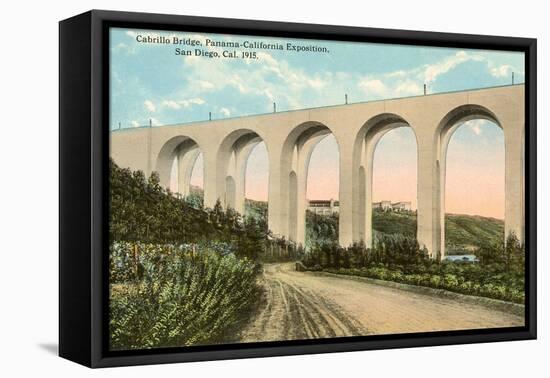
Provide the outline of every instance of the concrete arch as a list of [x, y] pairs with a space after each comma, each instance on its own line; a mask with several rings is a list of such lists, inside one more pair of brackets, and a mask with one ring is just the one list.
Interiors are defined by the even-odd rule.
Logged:
[[309, 121], [294, 127], [283, 143], [281, 157], [279, 164], [280, 170], [279, 200], [281, 211], [277, 215], [279, 219], [270, 221], [272, 225], [276, 223], [279, 231], [284, 237], [300, 245], [305, 245], [305, 213], [307, 206], [307, 183], [308, 171], [311, 155], [316, 145], [329, 134], [336, 136], [329, 127], [319, 122]]
[[[235, 182], [235, 207], [239, 206], [238, 196], [244, 192], [241, 177], [247, 154], [246, 147], [257, 135], [267, 146], [269, 162], [269, 213], [268, 226], [275, 235], [289, 237], [289, 214], [301, 206], [305, 206], [306, 164], [317, 137], [329, 132], [336, 136], [339, 152], [339, 190], [340, 210], [339, 241], [342, 246], [347, 246], [369, 234], [360, 222], [365, 212], [357, 209], [369, 209], [371, 204], [360, 200], [373, 170], [365, 163], [383, 132], [400, 123], [407, 123], [415, 133], [418, 152], [417, 239], [434, 257], [441, 252], [442, 205], [441, 186], [446, 146], [457, 122], [479, 117], [490, 119], [502, 127], [505, 139], [505, 186], [506, 194], [505, 225], [506, 235], [513, 231], [522, 241], [524, 236], [525, 166], [524, 136], [525, 128], [525, 85], [506, 86], [368, 102], [298, 110], [208, 121], [202, 121], [154, 127], [113, 130], [110, 135], [111, 157], [121, 167], [141, 170], [147, 174], [156, 169], [164, 186], [168, 186], [171, 165], [180, 149], [190, 164], [194, 157], [187, 150], [195, 145], [187, 139], [197, 142], [204, 158], [204, 202], [206, 207], [213, 207], [217, 199], [225, 201], [228, 172]], [[293, 170], [296, 176], [297, 206], [289, 211], [290, 174]], [[301, 241], [301, 232], [295, 232], [294, 240]]]
[[160, 150], [155, 162], [155, 170], [159, 175], [160, 185], [165, 188], [169, 187], [171, 179], [172, 165], [177, 158], [178, 170], [178, 192], [184, 196], [188, 195], [192, 171], [198, 156], [202, 151], [195, 140], [189, 137], [181, 135], [182, 136], [176, 136], [166, 141]]
[[221, 202], [224, 207], [231, 207], [240, 214], [244, 214], [245, 193], [246, 181], [246, 168], [249, 156], [252, 151], [263, 139], [258, 133], [249, 129], [239, 129], [232, 132], [225, 137], [218, 148], [216, 162], [217, 176], [216, 189], [217, 197]]
[[435, 220], [437, 224], [435, 228], [435, 242], [438, 250], [433, 253], [444, 257], [446, 253], [445, 242], [445, 203], [447, 154], [448, 146], [452, 136], [458, 128], [468, 121], [478, 119], [482, 119], [490, 121], [502, 129], [502, 125], [494, 112], [484, 106], [475, 104], [469, 104], [456, 107], [447, 113], [440, 122], [435, 132], [434, 149], [436, 155], [434, 193], [435, 204], [434, 208]]
[[399, 115], [392, 113], [384, 113], [375, 116], [368, 120], [360, 129], [355, 138], [353, 150], [353, 192], [352, 236], [354, 242], [362, 242], [368, 247], [372, 247], [373, 243], [372, 216], [372, 200], [373, 168], [374, 154], [379, 141], [388, 131], [401, 127], [411, 127], [415, 136], [415, 141], [418, 149], [418, 143], [416, 139], [416, 132], [404, 118]]
[[435, 133], [434, 149], [438, 152], [438, 160], [444, 162], [449, 141], [456, 130], [459, 127], [465, 122], [476, 119], [484, 119], [493, 122], [502, 129], [502, 125], [496, 115], [486, 107], [479, 105], [469, 104], [460, 106], [452, 110], [443, 117], [438, 126]]

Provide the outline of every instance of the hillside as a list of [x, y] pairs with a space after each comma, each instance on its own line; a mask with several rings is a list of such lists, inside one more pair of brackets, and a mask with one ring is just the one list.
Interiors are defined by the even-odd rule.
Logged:
[[[458, 253], [478, 247], [488, 243], [491, 244], [498, 242], [504, 239], [504, 222], [498, 219], [486, 217], [457, 214], [446, 214], [445, 230], [446, 238], [446, 245], [449, 250]], [[387, 234], [404, 234], [410, 236], [414, 236], [416, 232], [416, 213], [412, 212], [401, 213], [377, 211], [373, 211], [373, 227], [376, 232]]]
[[[446, 247], [454, 253], [462, 253], [485, 244], [491, 244], [499, 242], [504, 239], [504, 222], [498, 219], [479, 216], [452, 214], [447, 214], [445, 223], [446, 231]], [[375, 234], [400, 234], [415, 237], [417, 224], [415, 212], [387, 212], [377, 210], [373, 212], [373, 226]], [[306, 219], [306, 234], [307, 244], [313, 240], [337, 240], [338, 234], [338, 215], [324, 216], [308, 212]], [[256, 217], [266, 214], [267, 206], [266, 202], [246, 200], [246, 214]]]
[[245, 199], [245, 217], [250, 217], [254, 218], [258, 222], [262, 221], [266, 221], [267, 215], [267, 208], [268, 210], [267, 202], [263, 201], [258, 201], [249, 199]]
[[504, 221], [499, 219], [479, 216], [452, 214], [446, 214], [446, 225], [445, 229], [447, 237], [447, 242], [446, 244], [449, 248], [453, 246], [481, 246], [484, 241], [491, 243], [497, 243], [504, 240]]
[[[458, 254], [467, 252], [485, 244], [499, 243], [504, 237], [504, 224], [503, 220], [487, 217], [457, 214], [446, 214], [446, 245], [449, 252]], [[389, 212], [378, 210], [373, 210], [373, 225], [375, 236], [379, 234], [399, 234], [414, 237], [416, 233], [416, 212]], [[306, 245], [314, 240], [318, 241], [337, 240], [338, 236], [338, 215], [324, 216], [308, 212], [306, 218]], [[254, 218], [258, 222], [265, 224], [267, 212], [267, 202], [245, 199], [245, 216]], [[202, 196], [202, 189], [194, 187], [192, 191], [193, 202], [202, 202], [195, 199]]]
[[110, 164], [110, 209], [109, 236], [111, 242], [140, 243], [162, 245], [170, 244], [176, 246], [193, 244], [198, 248], [204, 248], [226, 254], [232, 252], [238, 257], [246, 257], [253, 260], [263, 251], [266, 238], [266, 229], [263, 224], [252, 219], [243, 220], [233, 210], [224, 210], [218, 201], [213, 209], [205, 209], [201, 207], [203, 197], [201, 191], [193, 190], [187, 198], [183, 199], [161, 187], [157, 173], [146, 178], [143, 172], [119, 168], [111, 159]]

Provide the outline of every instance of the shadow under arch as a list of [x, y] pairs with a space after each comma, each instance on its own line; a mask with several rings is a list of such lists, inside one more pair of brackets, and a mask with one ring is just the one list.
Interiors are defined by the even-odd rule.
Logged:
[[[260, 143], [266, 141], [257, 132], [252, 130], [243, 128], [233, 131], [224, 138], [218, 149], [216, 159], [216, 195], [223, 207], [230, 207], [240, 214], [244, 214], [245, 206], [246, 170], [248, 159], [253, 149]], [[266, 143], [266, 149], [268, 148]]]
[[391, 113], [382, 113], [371, 118], [363, 125], [355, 137], [353, 151], [352, 175], [353, 179], [352, 201], [353, 205], [352, 224], [352, 236], [354, 242], [363, 242], [367, 248], [373, 246], [372, 210], [373, 194], [373, 168], [374, 154], [377, 146], [381, 138], [388, 132], [394, 129], [402, 127], [410, 127], [415, 137], [416, 146], [418, 151], [418, 144], [416, 132], [404, 118], [397, 114]]
[[191, 138], [183, 135], [179, 135], [172, 138], [165, 142], [160, 150], [156, 160], [155, 170], [159, 175], [160, 185], [165, 188], [169, 188], [171, 179], [172, 167], [173, 163], [177, 158], [178, 172], [178, 191], [182, 196], [186, 196], [189, 192], [191, 177], [194, 165], [201, 151], [197, 142]]
[[434, 138], [434, 151], [436, 151], [435, 172], [435, 176], [434, 190], [436, 198], [435, 202], [437, 207], [434, 211], [436, 217], [435, 221], [438, 226], [435, 233], [435, 244], [438, 250], [432, 252], [432, 256], [439, 256], [442, 258], [446, 255], [445, 236], [445, 205], [447, 153], [448, 146], [452, 136], [458, 128], [468, 121], [479, 119], [490, 121], [502, 129], [502, 125], [495, 113], [486, 107], [478, 104], [465, 104], [457, 107], [448, 112], [441, 120], [438, 125]]
[[312, 153], [317, 144], [324, 138], [332, 133], [338, 145], [338, 140], [336, 136], [328, 126], [320, 122], [314, 121], [309, 121], [300, 124], [293, 128], [286, 138], [282, 145], [280, 161], [280, 181], [278, 186], [279, 196], [279, 211], [276, 219], [271, 219], [271, 227], [275, 233], [285, 237], [299, 245], [305, 245], [305, 213], [307, 206], [307, 198], [306, 200], [308, 169]]

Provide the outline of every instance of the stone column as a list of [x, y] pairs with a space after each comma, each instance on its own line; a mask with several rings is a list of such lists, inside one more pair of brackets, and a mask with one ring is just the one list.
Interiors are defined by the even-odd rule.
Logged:
[[504, 124], [505, 146], [505, 236], [507, 237], [513, 232], [521, 242], [524, 242], [524, 208], [525, 204], [524, 191], [524, 159], [523, 136], [523, 123], [517, 122], [515, 124]]
[[283, 225], [283, 218], [287, 213], [283, 211], [281, 198], [282, 194], [282, 175], [284, 174], [281, 169], [281, 147], [278, 145], [268, 145], [269, 171], [268, 194], [268, 227], [275, 236], [284, 236]]
[[442, 222], [441, 215], [441, 192], [439, 163], [435, 139], [433, 131], [427, 130], [421, 133], [417, 129], [418, 152], [418, 172], [417, 195], [418, 199], [417, 222], [417, 238], [420, 246], [428, 249], [430, 256], [435, 257], [441, 252], [441, 227]]
[[253, 142], [245, 145], [238, 149], [235, 153], [235, 172], [234, 170], [235, 188], [234, 209], [242, 215], [244, 215], [245, 209], [245, 201], [246, 179], [246, 169], [249, 157], [251, 152], [258, 143], [259, 142]]
[[361, 144], [356, 146], [361, 151], [356, 151], [355, 156], [353, 179], [354, 184], [354, 201], [353, 205], [354, 217], [354, 232], [353, 239], [356, 243], [362, 241], [366, 247], [373, 247], [373, 241], [372, 214], [373, 190], [373, 170], [374, 152], [379, 141], [387, 130], [382, 129], [376, 132], [366, 133], [364, 140]]
[[[296, 180], [295, 187], [293, 187], [293, 180], [289, 181], [289, 211], [289, 219], [294, 221], [289, 223], [289, 235], [293, 241], [298, 244], [305, 245], [306, 210], [307, 208], [307, 186], [308, 170], [311, 156], [315, 147], [327, 134], [319, 134], [311, 137], [298, 145], [295, 171], [296, 175]], [[291, 193], [294, 189], [296, 193]]]
[[339, 244], [343, 247], [349, 247], [353, 242], [353, 188], [354, 182], [358, 182], [358, 177], [354, 178], [354, 174], [359, 175], [358, 171], [354, 172], [353, 167], [353, 141], [345, 141], [339, 140], [339, 147], [340, 172], [339, 181]]

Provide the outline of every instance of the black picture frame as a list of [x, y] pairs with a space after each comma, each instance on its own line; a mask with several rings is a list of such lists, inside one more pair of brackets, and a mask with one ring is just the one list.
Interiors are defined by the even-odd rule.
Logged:
[[[536, 299], [536, 64], [536, 39], [336, 26], [123, 12], [93, 10], [60, 22], [59, 27], [59, 136], [60, 172], [59, 213], [59, 356], [90, 367], [101, 367], [288, 355], [427, 346], [535, 339], [537, 334]], [[116, 352], [109, 352], [107, 346], [108, 240], [108, 195], [109, 133], [108, 122], [109, 90], [108, 62], [108, 28], [113, 26], [169, 30], [179, 30], [329, 40], [356, 41], [396, 44], [517, 51], [525, 52], [526, 119], [525, 142], [525, 210], [526, 280], [525, 327], [371, 336], [298, 341], [289, 341]]]

